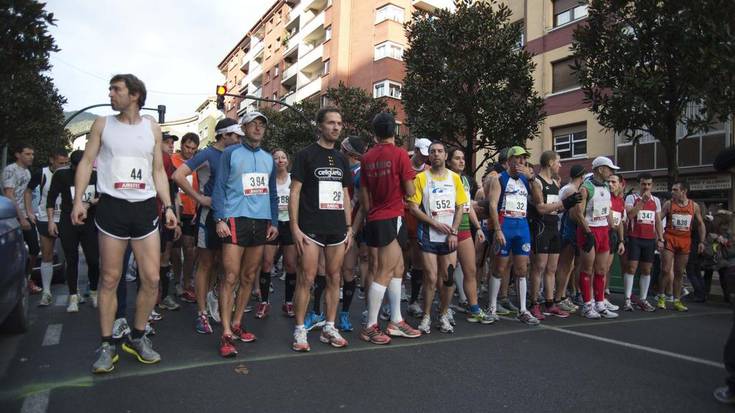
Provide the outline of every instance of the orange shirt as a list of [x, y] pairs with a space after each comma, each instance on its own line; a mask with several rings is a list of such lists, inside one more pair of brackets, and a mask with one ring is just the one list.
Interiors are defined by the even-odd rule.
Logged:
[[[184, 193], [180, 188], [179, 191], [182, 204], [182, 209], [183, 215], [195, 215], [197, 206], [197, 202], [189, 196]], [[179, 152], [171, 156], [171, 159], [176, 169], [186, 162], [185, 161]], [[196, 191], [199, 191], [199, 187], [198, 180], [196, 172], [193, 172], [192, 175], [188, 176], [187, 179], [192, 186]]]

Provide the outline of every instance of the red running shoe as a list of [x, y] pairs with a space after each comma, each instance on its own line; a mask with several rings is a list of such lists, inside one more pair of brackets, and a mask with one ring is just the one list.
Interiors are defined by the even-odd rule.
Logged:
[[243, 328], [239, 325], [232, 325], [232, 331], [234, 338], [246, 343], [252, 342], [256, 340], [256, 336], [252, 333], [248, 332]]
[[292, 303], [288, 302], [290, 303], [284, 303], [282, 306], [282, 311], [290, 318], [296, 317], [295, 316], [294, 307]]
[[270, 304], [267, 302], [261, 302], [257, 304], [255, 318], [260, 319], [261, 319], [265, 318], [268, 314], [270, 310]]
[[387, 335], [381, 331], [377, 324], [374, 324], [371, 326], [363, 328], [360, 334], [361, 339], [374, 344], [383, 345], [391, 343], [391, 338]]
[[188, 303], [196, 303], [196, 297], [194, 291], [188, 289], [184, 291], [184, 292], [181, 296], [181, 300]]
[[237, 351], [233, 342], [235, 338], [231, 335], [223, 335], [221, 338], [221, 344], [219, 352], [222, 357], [233, 357], [237, 355]]

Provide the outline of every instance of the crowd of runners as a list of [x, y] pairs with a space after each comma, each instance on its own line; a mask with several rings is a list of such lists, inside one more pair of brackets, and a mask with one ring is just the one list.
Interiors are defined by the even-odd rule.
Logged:
[[[112, 372], [118, 359], [117, 345], [144, 364], [161, 361], [150, 338], [163, 311], [179, 310], [178, 300], [196, 304], [191, 333], [217, 335], [211, 346], [224, 358], [237, 355], [237, 342], [250, 343], [258, 338], [245, 327], [280, 314], [294, 319], [292, 349], [302, 353], [310, 350], [309, 331], [319, 329], [318, 340], [337, 349], [349, 345], [343, 333], [356, 330], [355, 338], [383, 346], [395, 339], [416, 339], [433, 332], [447, 333], [513, 319], [534, 327], [550, 317], [566, 318], [575, 313], [588, 319], [617, 318], [621, 311], [688, 310], [681, 297], [689, 253], [702, 253], [707, 242], [701, 205], [689, 199], [686, 181], [675, 182], [665, 202], [652, 194], [652, 176], [638, 175], [638, 191], [626, 191], [618, 167], [606, 156], [593, 159], [590, 170], [575, 164], [566, 176], [560, 176], [560, 156], [551, 150], [541, 153], [536, 169], [529, 162], [530, 153], [519, 145], [502, 150], [479, 184], [465, 173], [465, 152], [438, 141], [419, 137], [410, 151], [396, 145], [394, 116], [383, 112], [372, 119], [373, 139], [344, 136], [341, 112], [329, 106], [318, 110], [315, 141], [296, 153], [268, 147], [268, 119], [260, 112], [248, 112], [239, 120], [224, 118], [217, 123], [215, 141], [202, 149], [196, 133], [182, 135], [179, 152], [173, 153], [177, 136], [162, 133], [156, 121], [139, 113], [147, 98], [144, 83], [132, 75], [117, 75], [110, 80], [109, 96], [116, 115], [96, 118], [84, 151], [54, 151], [39, 178], [41, 197], [36, 215], [29, 192], [34, 149], [22, 144], [14, 151], [16, 159], [3, 173], [4, 194], [17, 201], [17, 214], [33, 261], [40, 252], [41, 289], [30, 282], [28, 287], [41, 294], [40, 306], [50, 306], [54, 242], [59, 237], [64, 252], [69, 293], [68, 312], [77, 312], [84, 297], [77, 289], [79, 246], [87, 261], [91, 305], [99, 308], [101, 343], [91, 370], [95, 373]], [[614, 256], [619, 257], [625, 297], [617, 305], [610, 301], [608, 285]], [[125, 276], [132, 260], [136, 269], [137, 297], [129, 325]], [[349, 311], [357, 295], [364, 304], [362, 318]], [[271, 291], [283, 287], [283, 302], [272, 304]], [[660, 259], [660, 275], [652, 285], [652, 265]], [[633, 294], [635, 276], [639, 278], [637, 295]]]

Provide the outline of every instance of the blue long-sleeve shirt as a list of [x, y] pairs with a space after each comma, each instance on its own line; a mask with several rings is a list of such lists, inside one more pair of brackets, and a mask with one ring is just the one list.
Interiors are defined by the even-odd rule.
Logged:
[[271, 220], [272, 225], [277, 225], [278, 213], [278, 203], [276, 173], [275, 163], [272, 156], [260, 148], [253, 148], [245, 143], [227, 147], [222, 155], [212, 194], [212, 207], [216, 220], [232, 217], [245, 217], [253, 219], [266, 219]]

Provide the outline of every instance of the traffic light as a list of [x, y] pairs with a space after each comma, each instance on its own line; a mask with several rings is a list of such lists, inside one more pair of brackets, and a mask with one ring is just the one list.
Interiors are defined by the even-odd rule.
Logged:
[[227, 92], [227, 88], [223, 85], [217, 85], [216, 90], [217, 99], [216, 103], [218, 111], [219, 110], [224, 110], [225, 106], [224, 101], [225, 95]]

